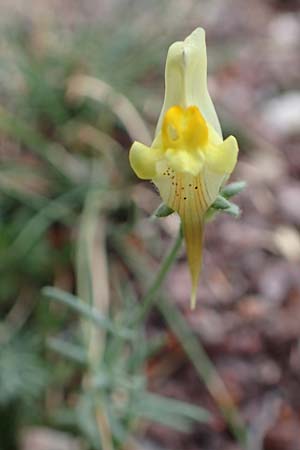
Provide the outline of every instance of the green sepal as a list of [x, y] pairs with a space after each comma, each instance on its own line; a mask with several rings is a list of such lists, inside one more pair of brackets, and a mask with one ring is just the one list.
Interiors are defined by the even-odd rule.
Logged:
[[208, 210], [205, 215], [205, 221], [209, 221], [213, 219], [216, 214], [220, 212], [224, 212], [231, 215], [235, 217], [239, 217], [241, 212], [239, 206], [234, 203], [229, 201], [224, 197], [222, 195], [218, 195], [217, 199], [215, 201]]
[[246, 186], [246, 182], [244, 181], [240, 181], [238, 182], [234, 182], [227, 185], [220, 191], [221, 195], [226, 198], [230, 198], [238, 194], [243, 190], [244, 190]]
[[161, 203], [155, 211], [153, 212], [152, 217], [157, 217], [161, 218], [162, 217], [166, 217], [174, 213], [174, 210], [172, 209], [164, 203]]
[[241, 213], [241, 211], [238, 205], [234, 203], [230, 202], [230, 206], [222, 211], [224, 212], [231, 215], [235, 217], [239, 217]]
[[220, 211], [217, 210], [212, 207], [210, 207], [206, 212], [204, 217], [204, 221], [207, 222], [208, 222], [212, 221], [215, 217]]
[[216, 209], [221, 210], [225, 210], [229, 208], [231, 204], [231, 202], [229, 201], [224, 197], [220, 194], [219, 194], [216, 199], [214, 203], [212, 205], [213, 208]]

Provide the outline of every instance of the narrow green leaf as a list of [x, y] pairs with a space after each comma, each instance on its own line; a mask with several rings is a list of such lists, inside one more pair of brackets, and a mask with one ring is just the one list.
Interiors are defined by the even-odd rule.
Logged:
[[97, 405], [96, 401], [97, 399], [94, 393], [89, 392], [81, 395], [77, 404], [76, 411], [77, 424], [80, 430], [84, 436], [86, 436], [93, 449], [102, 450], [101, 442], [101, 438], [99, 429], [97, 425], [96, 414]]
[[123, 329], [117, 329], [115, 325], [106, 317], [102, 315], [94, 308], [89, 306], [79, 298], [71, 294], [54, 287], [43, 287], [42, 292], [45, 298], [56, 301], [65, 305], [69, 307], [78, 313], [82, 315], [93, 322], [97, 325], [107, 330], [124, 338], [131, 339], [133, 338], [133, 334], [130, 330], [122, 328]]
[[61, 339], [57, 338], [49, 338], [47, 341], [47, 345], [50, 349], [71, 360], [82, 365], [86, 365], [87, 361], [86, 358], [86, 354], [85, 350], [81, 347], [67, 342]]
[[76, 188], [65, 192], [63, 194], [56, 198], [47, 202], [45, 206], [41, 207], [24, 225], [22, 229], [8, 249], [5, 257], [5, 261], [1, 261], [1, 268], [9, 263], [11, 263], [26, 257], [27, 255], [32, 249], [52, 223], [59, 220], [69, 225], [73, 217], [73, 208], [78, 202], [81, 196], [84, 191], [85, 187], [81, 186], [77, 186]]
[[149, 419], [183, 431], [188, 431], [194, 422], [198, 422], [205, 423], [209, 422], [211, 416], [208, 411], [200, 407], [185, 402], [148, 393], [145, 393], [141, 396], [142, 400], [137, 406], [137, 414], [141, 416]]
[[65, 167], [61, 164], [59, 164], [59, 156], [61, 156], [60, 150], [54, 147], [54, 145], [47, 141], [35, 130], [31, 128], [21, 120], [0, 107], [0, 126], [1, 132], [16, 139], [18, 139], [29, 148], [33, 152], [37, 154], [47, 162], [49, 170], [51, 170], [63, 180], [69, 186], [71, 181], [65, 170]]

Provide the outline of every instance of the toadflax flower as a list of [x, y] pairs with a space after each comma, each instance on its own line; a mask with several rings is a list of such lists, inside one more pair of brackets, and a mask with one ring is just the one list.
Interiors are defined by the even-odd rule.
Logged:
[[192, 284], [191, 295], [191, 308], [195, 307], [198, 283], [202, 262], [203, 231], [205, 213], [216, 199], [221, 188], [235, 167], [239, 148], [233, 135], [223, 140], [221, 127], [207, 87], [207, 61], [204, 29], [198, 28], [182, 42], [175, 42], [170, 46], [167, 57], [165, 73], [165, 98], [151, 148], [139, 142], [133, 142], [129, 156], [131, 166], [139, 178], [154, 181], [165, 204], [178, 213], [181, 218]]

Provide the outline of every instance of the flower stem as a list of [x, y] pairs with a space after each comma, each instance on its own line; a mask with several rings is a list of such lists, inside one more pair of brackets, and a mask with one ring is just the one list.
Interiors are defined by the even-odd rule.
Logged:
[[160, 288], [163, 282], [171, 267], [175, 261], [182, 244], [183, 238], [181, 227], [178, 233], [178, 235], [171, 248], [169, 252], [162, 263], [160, 268], [154, 280], [143, 299], [143, 302], [135, 318], [134, 319], [134, 323], [144, 321], [154, 304], [156, 299], [156, 294]]

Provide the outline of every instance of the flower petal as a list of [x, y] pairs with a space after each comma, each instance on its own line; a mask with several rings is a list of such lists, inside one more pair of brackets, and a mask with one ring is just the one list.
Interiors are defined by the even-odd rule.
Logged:
[[176, 42], [170, 46], [167, 57], [165, 73], [165, 95], [164, 102], [156, 130], [156, 134], [160, 131], [165, 113], [171, 107], [175, 105], [186, 107], [194, 105], [198, 107], [206, 120], [222, 138], [222, 133], [219, 121], [213, 104], [208, 91], [207, 82], [207, 61], [205, 37], [205, 31], [201, 28], [197, 28], [182, 42]]
[[194, 309], [196, 305], [197, 292], [199, 279], [202, 265], [203, 241], [204, 219], [200, 220], [193, 216], [191, 211], [190, 214], [187, 214], [181, 217], [182, 221], [187, 255], [188, 262], [191, 278], [192, 286], [190, 299], [191, 309]]
[[204, 215], [208, 207], [208, 200], [207, 195], [201, 174], [196, 177], [186, 173], [176, 174], [172, 169], [168, 168], [161, 177], [156, 178], [154, 181], [158, 188], [164, 202], [171, 208], [178, 213], [182, 221], [188, 261], [192, 284], [191, 299], [191, 308], [195, 307], [198, 283], [202, 264], [202, 255], [204, 220]]
[[156, 164], [158, 160], [161, 153], [160, 149], [156, 148], [152, 148], [148, 147], [141, 143], [135, 141], [132, 145], [129, 154], [129, 158], [130, 164], [132, 168], [138, 177], [142, 179], [149, 180], [156, 176]]
[[208, 206], [209, 208], [213, 204], [217, 197], [222, 186], [225, 182], [228, 176], [226, 174], [222, 173], [215, 172], [211, 170], [205, 165], [202, 175], [203, 191], [205, 192]]
[[209, 149], [206, 154], [206, 161], [210, 170], [214, 172], [226, 174], [228, 175], [232, 173], [237, 161], [238, 151], [238, 145], [236, 140], [234, 136], [229, 136], [223, 143], [219, 145]]
[[194, 176], [198, 175], [202, 169], [204, 160], [204, 158], [201, 152], [189, 152], [182, 150], [172, 149], [168, 149], [165, 154], [167, 160], [169, 165], [175, 172], [180, 173], [187, 173]]

